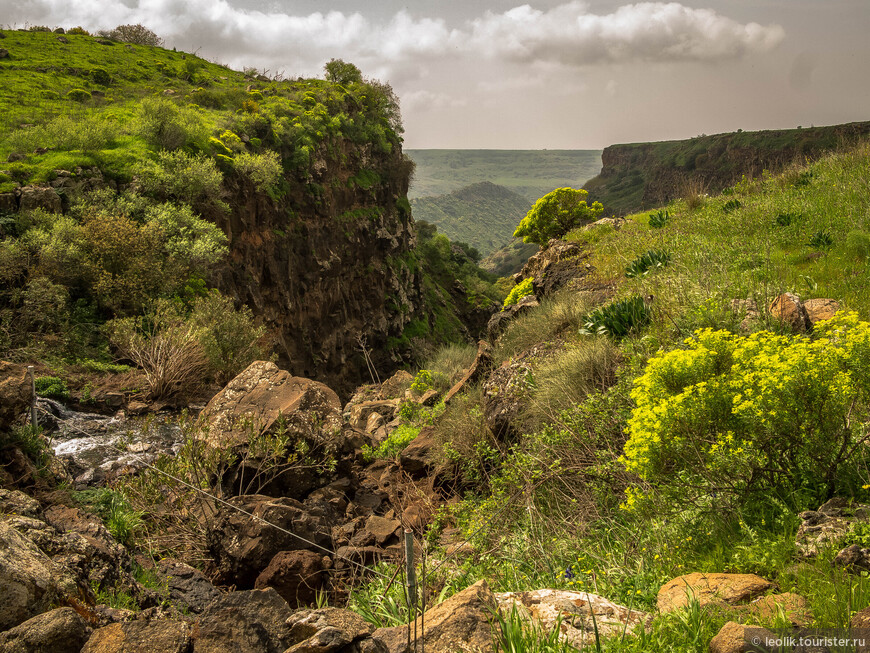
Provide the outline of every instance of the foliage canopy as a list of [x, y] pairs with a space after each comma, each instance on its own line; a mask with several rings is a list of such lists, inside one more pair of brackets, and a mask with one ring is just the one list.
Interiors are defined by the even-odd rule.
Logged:
[[603, 206], [598, 202], [588, 205], [586, 199], [588, 193], [584, 190], [566, 187], [556, 189], [539, 199], [522, 220], [514, 233], [514, 237], [522, 237], [524, 242], [544, 245], [552, 238], [561, 237], [573, 228], [585, 222], [590, 222], [603, 211]]

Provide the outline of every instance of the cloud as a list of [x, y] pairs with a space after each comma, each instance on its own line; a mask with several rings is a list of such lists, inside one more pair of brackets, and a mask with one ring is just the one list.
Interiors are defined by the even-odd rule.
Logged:
[[756, 23], [741, 24], [710, 9], [693, 9], [678, 3], [641, 3], [622, 6], [612, 13], [604, 15], [589, 14], [586, 3], [573, 1], [544, 12], [525, 4], [500, 14], [489, 12], [472, 22], [469, 48], [521, 63], [545, 61], [573, 65], [632, 62], [712, 61], [737, 58], [750, 53], [764, 53], [774, 48], [784, 39], [784, 30], [776, 25], [764, 27]]
[[425, 68], [440, 59], [459, 57], [467, 63], [482, 58], [526, 64], [570, 66], [628, 62], [717, 61], [772, 50], [785, 36], [782, 27], [738, 22], [708, 9], [692, 9], [676, 2], [649, 2], [625, 5], [606, 15], [590, 14], [586, 4], [574, 0], [543, 12], [526, 4], [501, 13], [489, 12], [460, 26], [450, 27], [443, 18], [418, 18], [402, 10], [386, 21], [375, 22], [358, 12], [316, 12], [306, 15], [243, 9], [219, 0], [22, 0], [8, 19], [41, 24], [81, 25], [92, 30], [128, 23], [142, 23], [166, 39], [167, 43], [186, 49], [202, 48], [202, 54], [236, 67], [249, 66], [286, 70], [291, 74], [313, 74], [332, 56], [353, 61], [363, 69], [396, 70], [407, 76], [425, 75]]
[[402, 109], [420, 112], [427, 111], [438, 111], [452, 108], [463, 107], [467, 105], [467, 100], [464, 98], [459, 98], [443, 93], [436, 93], [425, 90], [419, 90], [406, 93], [402, 95], [401, 100]]

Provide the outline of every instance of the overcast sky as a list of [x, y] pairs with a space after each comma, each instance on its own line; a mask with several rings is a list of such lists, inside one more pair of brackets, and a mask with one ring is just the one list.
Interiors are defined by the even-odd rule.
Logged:
[[0, 22], [21, 28], [26, 23], [68, 27], [80, 25], [90, 30], [142, 22], [175, 47], [239, 69], [250, 66], [287, 76], [322, 75], [322, 64], [335, 57], [357, 64], [365, 75], [391, 83], [402, 101], [406, 148], [597, 149], [613, 143], [687, 138], [703, 133], [832, 124], [870, 119], [870, 0], [694, 0], [628, 3], [617, 0], [537, 0], [525, 5], [516, 0], [375, 0], [273, 0], [0, 0]]

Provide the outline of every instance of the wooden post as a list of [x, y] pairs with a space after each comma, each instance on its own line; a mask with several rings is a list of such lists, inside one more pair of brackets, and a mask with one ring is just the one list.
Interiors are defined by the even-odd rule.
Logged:
[[409, 529], [405, 529], [404, 533], [405, 537], [406, 574], [409, 602], [416, 613], [417, 595], [417, 586], [414, 561], [413, 532]]
[[31, 425], [34, 429], [38, 428], [37, 407], [37, 397], [35, 383], [34, 366], [30, 365], [27, 368], [27, 372], [30, 378], [31, 382], [32, 393], [30, 409], [31, 415]]

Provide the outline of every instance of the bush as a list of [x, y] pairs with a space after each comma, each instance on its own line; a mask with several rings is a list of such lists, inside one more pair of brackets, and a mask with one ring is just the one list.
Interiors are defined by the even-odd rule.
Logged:
[[120, 41], [138, 45], [155, 46], [162, 46], [164, 40], [159, 37], [151, 30], [140, 24], [130, 24], [126, 25], [120, 25], [109, 31], [104, 31], [100, 32], [100, 36]]
[[581, 333], [607, 335], [618, 338], [624, 337], [650, 323], [651, 319], [651, 312], [644, 298], [636, 296], [617, 301], [594, 310], [587, 316]]
[[260, 154], [252, 154], [244, 151], [234, 158], [233, 163], [236, 170], [251, 181], [260, 192], [266, 192], [280, 183], [283, 173], [280, 155], [276, 152], [270, 150]]
[[174, 150], [192, 143], [204, 143], [207, 138], [207, 133], [199, 115], [192, 109], [179, 107], [169, 99], [163, 98], [147, 98], [141, 102], [138, 119], [134, 127], [136, 132], [153, 147], [159, 149]]
[[812, 235], [808, 243], [809, 246], [818, 249], [828, 249], [833, 246], [833, 238], [829, 232], [825, 231], [818, 231]]
[[538, 200], [520, 223], [512, 236], [522, 237], [525, 243], [536, 243], [543, 246], [552, 238], [561, 237], [573, 228], [584, 223], [590, 222], [604, 210], [601, 203], [595, 202], [589, 207], [586, 202], [587, 192], [566, 187], [554, 190]]
[[463, 377], [476, 358], [477, 349], [471, 345], [463, 344], [450, 344], [441, 347], [436, 352], [426, 363], [425, 368], [431, 371], [434, 387], [441, 392], [446, 392]]
[[190, 155], [182, 151], [164, 152], [157, 153], [156, 161], [141, 164], [138, 168], [140, 183], [144, 192], [165, 199], [173, 199], [193, 205], [215, 203], [221, 206], [225, 206], [220, 199], [223, 177], [214, 160], [201, 154]]
[[[676, 502], [672, 505], [740, 503], [773, 495], [798, 509], [814, 506], [841, 491], [849, 496], [861, 486], [854, 468], [863, 456], [862, 447], [870, 436], [865, 426], [870, 414], [870, 323], [859, 321], [856, 314], [841, 314], [817, 326], [815, 340], [799, 336], [782, 336], [763, 331], [743, 338], [725, 331], [701, 330], [685, 342], [686, 348], [653, 356], [631, 393], [636, 405], [630, 419], [623, 463], [648, 484], [648, 492]], [[630, 508], [643, 496], [637, 489], [626, 498]]]
[[91, 78], [94, 83], [104, 86], [108, 86], [111, 82], [111, 78], [109, 74], [106, 70], [101, 68], [98, 68], [91, 71]]
[[80, 26], [76, 26], [67, 30], [66, 33], [69, 35], [77, 35], [90, 36], [91, 34], [87, 30]]
[[503, 309], [516, 304], [523, 298], [532, 294], [534, 278], [530, 276], [514, 286], [510, 291], [503, 304]]
[[732, 199], [728, 201], [723, 205], [723, 212], [729, 213], [741, 208], [742, 204], [738, 199]]
[[671, 257], [670, 253], [664, 250], [648, 250], [632, 261], [625, 269], [625, 276], [629, 278], [644, 276], [649, 273], [650, 270], [664, 267], [669, 264]]
[[411, 390], [418, 394], [422, 394], [432, 388], [433, 380], [431, 372], [425, 369], [422, 369], [417, 372], [413, 381], [410, 386]]
[[71, 100], [78, 102], [84, 102], [91, 99], [91, 93], [83, 89], [72, 89], [66, 93], [66, 97]]
[[402, 424], [393, 430], [387, 438], [377, 447], [372, 447], [368, 445], [363, 445], [362, 450], [364, 458], [368, 461], [379, 459], [389, 459], [396, 458], [401, 451], [413, 440], [419, 435], [420, 428]]
[[65, 381], [59, 377], [49, 376], [44, 376], [35, 378], [36, 393], [40, 396], [61, 400], [65, 400], [69, 398], [69, 389]]
[[662, 228], [666, 225], [670, 218], [669, 212], [666, 210], [660, 210], [655, 213], [651, 213], [649, 216], [649, 226], [658, 229]]

